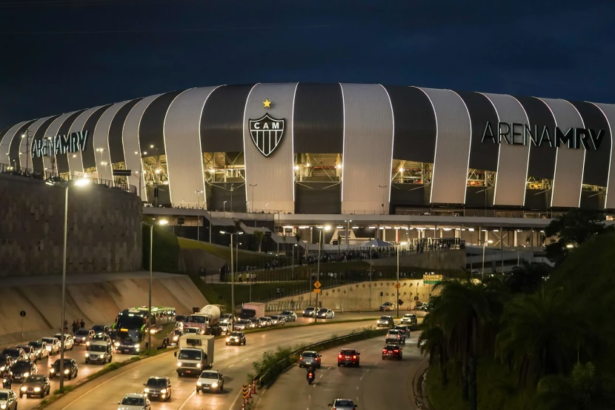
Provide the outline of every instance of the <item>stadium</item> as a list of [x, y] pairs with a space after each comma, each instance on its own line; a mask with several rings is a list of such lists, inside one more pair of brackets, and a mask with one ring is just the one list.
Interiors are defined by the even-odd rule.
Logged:
[[133, 187], [154, 212], [180, 215], [179, 209], [197, 209], [224, 214], [277, 214], [279, 226], [322, 223], [324, 217], [334, 223], [350, 219], [390, 224], [400, 220], [409, 226], [424, 220], [450, 226], [449, 218], [463, 217], [453, 224], [458, 228], [472, 217], [472, 226], [488, 225], [491, 218], [502, 218], [491, 226], [507, 226], [506, 220], [516, 220], [509, 226], [519, 228], [575, 207], [609, 212], [615, 208], [615, 195], [608, 195], [615, 181], [611, 164], [613, 149], [611, 125], [615, 123], [615, 105], [579, 101], [375, 84], [344, 84], [281, 83], [277, 84], [229, 85], [185, 89], [22, 122], [0, 132], [0, 166], [12, 170], [31, 169], [32, 174], [68, 178], [87, 176]]

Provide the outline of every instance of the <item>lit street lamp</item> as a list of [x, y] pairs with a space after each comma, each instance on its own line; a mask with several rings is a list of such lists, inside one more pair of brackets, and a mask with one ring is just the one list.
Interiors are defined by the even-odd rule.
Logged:
[[[155, 223], [150, 226], [150, 236], [149, 269], [150, 273], [149, 278], [149, 286], [148, 319], [147, 329], [148, 335], [148, 348], [151, 352], [151, 345], [152, 347], [151, 338], [151, 322], [152, 300], [153, 271], [153, 236], [154, 230], [153, 230]], [[167, 225], [169, 221], [163, 219], [158, 222], [158, 225]]]
[[[231, 280], [232, 278], [231, 285], [232, 285], [231, 290], [232, 295], [231, 308], [231, 331], [234, 331], [234, 323], [235, 318], [234, 305], [235, 307], [234, 299], [235, 301], [234, 294], [234, 275], [235, 271], [234, 267], [233, 248], [233, 236], [237, 235], [241, 235], [244, 233], [242, 232], [233, 233], [224, 231], [220, 231], [221, 234], [225, 235], [225, 234], [230, 236], [230, 243], [231, 265]], [[238, 254], [238, 248], [237, 251]]]

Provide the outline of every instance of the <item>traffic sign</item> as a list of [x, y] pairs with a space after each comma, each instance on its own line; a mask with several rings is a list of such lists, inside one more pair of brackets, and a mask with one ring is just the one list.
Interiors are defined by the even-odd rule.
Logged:
[[248, 387], [245, 383], [242, 388], [242, 395], [244, 399], [248, 397], [249, 394]]
[[393, 286], [397, 289], [399, 289], [401, 286], [399, 282], [398, 282]]
[[314, 288], [318, 289], [322, 286], [320, 282], [317, 280], [314, 284]]
[[321, 293], [322, 290], [320, 289], [313, 289], [313, 293]]

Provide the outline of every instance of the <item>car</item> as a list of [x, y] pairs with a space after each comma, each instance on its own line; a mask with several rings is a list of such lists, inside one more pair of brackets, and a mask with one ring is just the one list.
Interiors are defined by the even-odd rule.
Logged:
[[202, 372], [196, 384], [196, 393], [208, 391], [215, 391], [220, 394], [224, 388], [224, 378], [222, 374], [218, 371], [211, 370], [207, 370]]
[[4, 410], [17, 410], [17, 396], [12, 390], [8, 389], [0, 389], [0, 408]]
[[[72, 350], [74, 346], [74, 340], [73, 336], [68, 333], [64, 333], [64, 349], [67, 350]], [[61, 341], [61, 333], [58, 333], [53, 336], [57, 338], [57, 339]]]
[[303, 317], [314, 317], [316, 312], [316, 308], [314, 307], [307, 307], [303, 312]]
[[330, 407], [334, 410], [353, 410], [357, 408], [358, 406], [354, 404], [353, 400], [347, 399], [336, 399], [332, 401], [334, 402], [328, 404], [328, 407]]
[[396, 305], [391, 302], [384, 302], [380, 307], [380, 311], [391, 311], [395, 309]]
[[188, 321], [188, 316], [182, 315], [176, 315], [176, 323], [183, 323]]
[[360, 367], [360, 353], [355, 349], [343, 348], [338, 355], [338, 367], [342, 365], [346, 366], [350, 365]]
[[405, 336], [401, 330], [397, 329], [389, 329], [385, 337], [385, 343], [394, 343], [405, 344]]
[[220, 323], [228, 323], [232, 322], [232, 314], [224, 314], [220, 316]]
[[402, 360], [402, 349], [400, 346], [392, 344], [388, 344], [383, 348], [382, 353], [382, 360], [384, 360], [390, 358], [394, 358], [400, 360]]
[[[66, 358], [64, 360], [64, 376], [70, 380], [78, 376], [78, 366], [75, 360]], [[61, 360], [57, 359], [50, 368], [49, 372], [50, 378], [59, 376]]]
[[176, 345], [179, 343], [179, 339], [184, 333], [182, 329], [176, 328], [172, 337], [172, 343], [170, 343]]
[[15, 347], [22, 349], [23, 351], [24, 349], [26, 359], [32, 362], [35, 362], [38, 358], [37, 354], [32, 346], [28, 345], [19, 345]]
[[42, 398], [50, 394], [50, 381], [48, 377], [44, 375], [37, 375], [31, 375], [26, 378], [23, 383], [19, 390], [19, 397], [22, 398], [24, 394], [28, 398], [34, 396], [39, 396]]
[[260, 327], [260, 323], [259, 318], [253, 317], [248, 319], [251, 323], [251, 328], [258, 328]]
[[260, 326], [261, 328], [270, 327], [272, 324], [271, 319], [267, 317], [261, 317], [259, 318]]
[[74, 339], [74, 344], [84, 344], [95, 335], [95, 331], [90, 329], [80, 329], [75, 332]]
[[287, 322], [291, 322], [290, 321], [294, 322], [297, 320], [297, 316], [296, 313], [290, 310], [285, 310], [280, 313], [280, 316], [284, 317]]
[[234, 344], [241, 345], [246, 345], [246, 338], [244, 333], [239, 331], [232, 331], [226, 339], [226, 345], [236, 345]]
[[334, 317], [334, 313], [332, 310], [325, 308], [321, 308], [317, 313], [317, 317], [319, 318], [330, 319], [328, 318], [333, 319]]
[[381, 316], [377, 321], [377, 327], [390, 327], [390, 328], [394, 326], [394, 320], [392, 316]]
[[87, 341], [86, 342], [86, 347], [96, 342], [103, 342], [107, 344], [112, 345], [112, 340], [110, 336], [108, 334], [104, 333], [98, 333], [93, 336]]
[[401, 322], [403, 324], [412, 325], [416, 325], [417, 323], [417, 318], [415, 314], [407, 313], [402, 317]]
[[9, 348], [5, 348], [2, 352], [3, 355], [10, 358], [10, 361], [13, 362], [20, 360], [27, 360], [27, 358], [25, 353], [22, 348], [15, 347], [11, 347]]
[[235, 326], [234, 325], [235, 330], [244, 330], [249, 329], [252, 324], [253, 323], [246, 319], [244, 319], [236, 321]]
[[38, 359], [42, 359], [48, 357], [49, 355], [49, 350], [47, 350], [47, 345], [44, 341], [40, 340], [36, 341], [31, 341], [27, 344], [32, 347], [34, 351], [34, 353]]
[[29, 360], [25, 359], [15, 361], [11, 367], [11, 371], [13, 374], [13, 382], [22, 382], [28, 377], [33, 374], [37, 374], [38, 370], [37, 366]]
[[59, 353], [61, 345], [59, 338], [51, 337], [43, 337], [41, 340], [46, 343], [46, 347], [49, 353], [49, 355], [51, 355]]
[[104, 341], [96, 341], [87, 346], [86, 347], [86, 351], [84, 355], [86, 364], [92, 363], [99, 363], [103, 364], [107, 363], [111, 363], [113, 356], [113, 350], [111, 344]]
[[158, 399], [166, 401], [170, 401], [172, 394], [170, 378], [166, 377], [150, 377], [144, 385], [144, 395], [151, 399]]
[[187, 334], [198, 334], [198, 335], [202, 334], [202, 329], [197, 327], [188, 327], [184, 329], [184, 333]]
[[118, 410], [151, 410], [151, 403], [145, 394], [129, 393], [124, 396], [124, 398], [117, 404], [119, 405]]
[[105, 333], [108, 334], [110, 333], [111, 329], [109, 326], [101, 325], [93, 325], [91, 329], [94, 333], [95, 334]]
[[283, 325], [285, 324], [285, 320], [281, 317], [277, 315], [273, 315], [269, 317], [273, 326], [279, 325]]
[[300, 355], [299, 366], [300, 368], [305, 367], [309, 367], [311, 366], [317, 368], [321, 368], [321, 360], [322, 356], [318, 352], [314, 351], [305, 351]]
[[394, 329], [399, 330], [403, 333], [405, 338], [408, 339], [411, 337], [411, 331], [409, 327], [405, 325], [396, 325], [394, 328]]

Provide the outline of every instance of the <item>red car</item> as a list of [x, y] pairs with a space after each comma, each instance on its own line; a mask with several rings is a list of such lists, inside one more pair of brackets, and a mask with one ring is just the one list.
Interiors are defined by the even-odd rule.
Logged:
[[402, 360], [402, 348], [396, 345], [387, 345], [383, 348], [382, 355], [382, 360], [384, 360], [388, 358], [393, 358], [398, 360]]
[[360, 353], [354, 349], [343, 348], [338, 355], [338, 367], [342, 365], [346, 366], [350, 365], [360, 367]]

